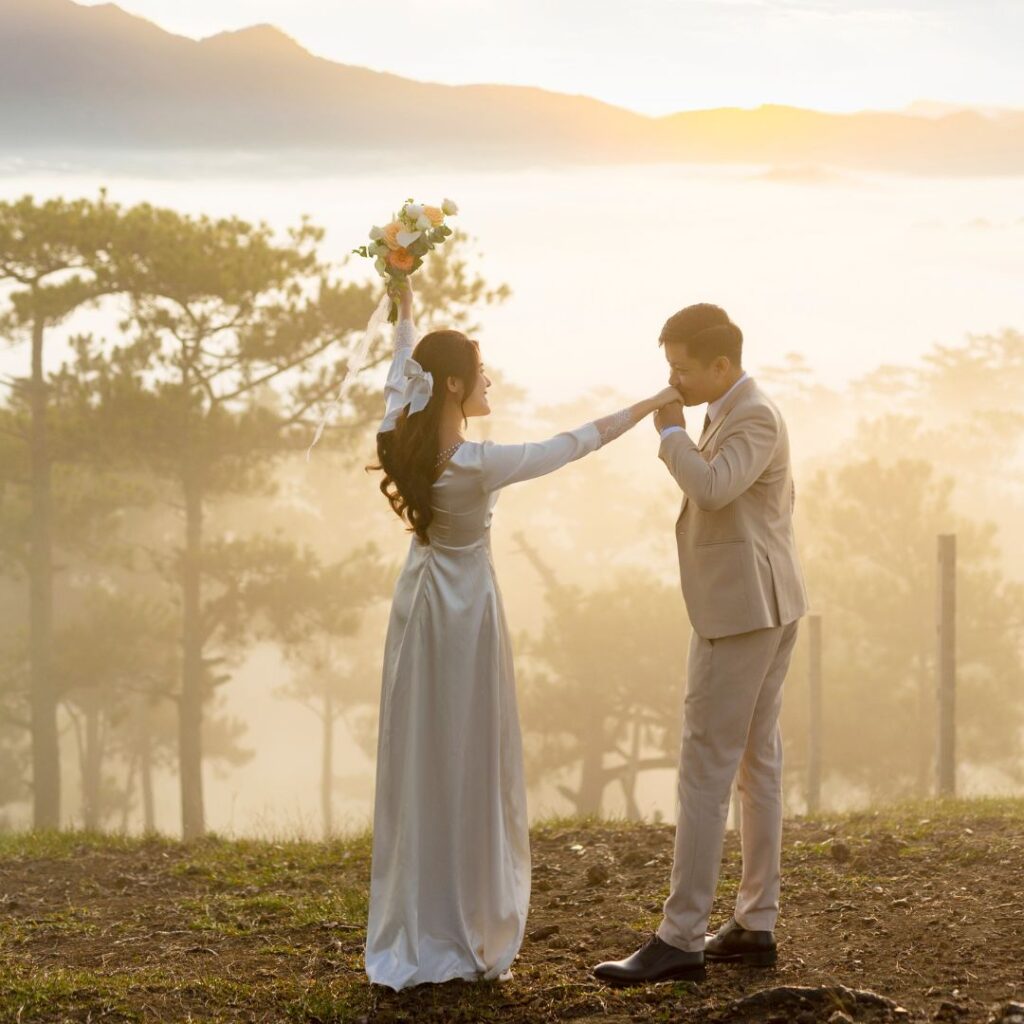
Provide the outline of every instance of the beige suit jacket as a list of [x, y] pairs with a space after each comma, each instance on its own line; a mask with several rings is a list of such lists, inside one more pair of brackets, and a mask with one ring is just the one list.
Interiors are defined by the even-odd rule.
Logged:
[[662, 439], [659, 455], [684, 493], [682, 509], [675, 525], [683, 594], [693, 628], [702, 638], [713, 639], [789, 623], [806, 614], [807, 598], [793, 533], [792, 515], [795, 498], [787, 428], [777, 407], [761, 391], [750, 377], [731, 393], [696, 445], [684, 431], [674, 431]]

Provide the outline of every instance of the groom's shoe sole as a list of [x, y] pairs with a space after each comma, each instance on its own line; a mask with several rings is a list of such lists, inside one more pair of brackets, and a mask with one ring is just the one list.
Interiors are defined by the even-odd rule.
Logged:
[[756, 951], [719, 955], [712, 954], [705, 951], [705, 958], [708, 963], [721, 963], [738, 964], [743, 966], [764, 967], [771, 967], [777, 965], [777, 949]]
[[706, 967], [702, 965], [695, 965], [675, 969], [655, 977], [618, 979], [611, 977], [601, 977], [597, 979], [612, 987], [630, 987], [648, 984], [654, 984], [669, 981], [687, 981], [702, 982], [706, 980]]

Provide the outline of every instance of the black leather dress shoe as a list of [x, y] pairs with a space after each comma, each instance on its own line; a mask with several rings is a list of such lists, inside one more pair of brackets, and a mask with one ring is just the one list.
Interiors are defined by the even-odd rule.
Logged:
[[593, 970], [594, 976], [607, 984], [621, 986], [672, 980], [704, 981], [706, 977], [706, 972], [703, 952], [686, 952], [664, 942], [655, 934], [637, 952], [622, 960], [599, 963]]
[[777, 961], [777, 947], [773, 932], [749, 930], [741, 928], [733, 917], [714, 934], [707, 935], [704, 953], [709, 962], [730, 962], [744, 965], [766, 967], [774, 965]]

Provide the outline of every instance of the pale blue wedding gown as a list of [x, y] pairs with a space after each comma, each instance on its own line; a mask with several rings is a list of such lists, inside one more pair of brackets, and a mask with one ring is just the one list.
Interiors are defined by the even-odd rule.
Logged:
[[[418, 983], [499, 978], [511, 965], [523, 939], [530, 895], [531, 867], [523, 762], [510, 640], [490, 547], [491, 514], [501, 487], [547, 474], [597, 449], [633, 424], [620, 415], [535, 443], [506, 445], [465, 441], [445, 466], [433, 489], [434, 516], [427, 546], [414, 537], [396, 587], [385, 644], [379, 724], [370, 899], [365, 959], [369, 980], [398, 990]], [[415, 327], [403, 320], [396, 331], [395, 352], [386, 387], [386, 415], [380, 430], [393, 429], [404, 391], [404, 367], [415, 343]]]

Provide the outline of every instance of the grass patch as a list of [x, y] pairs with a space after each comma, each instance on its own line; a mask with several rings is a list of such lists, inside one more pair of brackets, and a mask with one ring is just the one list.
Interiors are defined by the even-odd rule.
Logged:
[[147, 850], [176, 849], [182, 845], [180, 841], [165, 835], [137, 836], [81, 830], [25, 830], [21, 831], [0, 832], [0, 860], [22, 857], [64, 859], [91, 852], [128, 853]]
[[89, 971], [60, 968], [31, 970], [0, 963], [0, 1021], [27, 1024], [43, 1021], [47, 1024], [66, 1019], [96, 1019], [113, 1022], [133, 1022], [143, 1020], [142, 1012], [133, 1001], [134, 987], [123, 978], [103, 976]]
[[[527, 931], [556, 924], [556, 931], [524, 943], [510, 983], [424, 986], [398, 993], [368, 985], [362, 961], [370, 865], [370, 836], [364, 832], [326, 842], [207, 837], [193, 842], [89, 833], [25, 832], [0, 836], [0, 1024], [179, 1021], [315, 1024], [493, 1022], [550, 1024], [570, 1020], [695, 1023], [724, 1015], [734, 1001], [770, 985], [844, 985], [873, 989], [911, 1008], [913, 1019], [932, 1020], [944, 1001], [956, 1003], [961, 1024], [985, 1021], [992, 1003], [1024, 998], [1020, 964], [1024, 925], [1020, 878], [1024, 876], [1024, 800], [910, 802], [865, 813], [792, 819], [786, 823], [779, 968], [768, 974], [713, 966], [706, 983], [611, 990], [597, 984], [589, 971], [598, 960], [626, 956], [656, 927], [671, 875], [672, 828], [620, 820], [552, 818], [532, 829], [535, 887]], [[729, 833], [712, 927], [730, 915], [740, 873], [738, 836]], [[608, 869], [597, 883], [587, 873], [596, 863]], [[841, 840], [850, 856], [837, 861], [832, 849]], [[982, 941], [985, 956], [971, 955]]]

